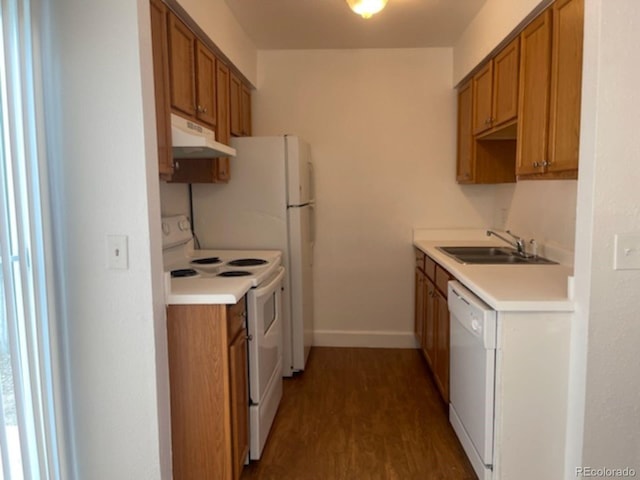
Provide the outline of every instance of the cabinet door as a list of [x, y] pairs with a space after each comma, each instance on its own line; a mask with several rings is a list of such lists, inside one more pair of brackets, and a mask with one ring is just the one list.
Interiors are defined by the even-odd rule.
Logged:
[[423, 272], [419, 268], [415, 268], [415, 285], [414, 308], [414, 334], [419, 345], [422, 345], [423, 341], [424, 319], [424, 287], [425, 277]]
[[243, 328], [229, 347], [229, 369], [230, 391], [231, 417], [232, 465], [233, 478], [236, 480], [240, 478], [249, 447], [248, 430], [248, 416], [247, 359], [247, 349], [246, 330]]
[[436, 341], [436, 356], [434, 372], [437, 385], [445, 402], [448, 403], [449, 387], [449, 353], [450, 349], [449, 340], [449, 326], [450, 326], [447, 300], [437, 289], [435, 294], [436, 324], [436, 330], [437, 334]]
[[197, 100], [196, 113], [198, 120], [212, 127], [216, 125], [216, 90], [215, 86], [216, 68], [216, 61], [214, 55], [205, 45], [198, 41], [196, 44], [196, 95]]
[[236, 136], [243, 136], [242, 125], [242, 115], [241, 98], [242, 84], [239, 78], [235, 74], [231, 73], [230, 76], [230, 88], [229, 92], [230, 102], [230, 111], [231, 135]]
[[425, 311], [424, 344], [423, 348], [426, 358], [435, 375], [436, 343], [437, 334], [436, 311], [436, 291], [434, 283], [430, 280], [426, 278], [425, 285], [426, 289], [425, 296]]
[[553, 6], [553, 26], [550, 122], [549, 131], [549, 172], [577, 171], [578, 166], [582, 64], [583, 25], [584, 7], [583, 0], [557, 0]]
[[475, 74], [472, 80], [473, 88], [473, 133], [478, 134], [488, 129], [492, 126], [492, 92], [493, 70], [493, 61], [489, 60], [486, 64], [479, 72]]
[[171, 429], [174, 479], [214, 479], [227, 480], [231, 478], [231, 450], [228, 443], [229, 419], [227, 380], [227, 340], [224, 327], [224, 305], [170, 305], [167, 310], [167, 332], [171, 419]]
[[519, 97], [517, 160], [516, 175], [542, 173], [547, 157], [550, 77], [551, 63], [551, 11], [547, 10], [534, 20], [522, 33], [520, 47], [521, 51]]
[[242, 125], [242, 132], [244, 136], [251, 136], [252, 132], [251, 99], [251, 89], [244, 84], [242, 84], [241, 95], [241, 99]]
[[195, 58], [194, 51], [195, 37], [191, 30], [172, 13], [169, 13], [169, 38], [170, 60], [170, 80], [171, 104], [173, 108], [186, 114], [195, 117], [196, 112], [195, 89]]
[[156, 123], [158, 150], [159, 173], [161, 178], [169, 179], [173, 172], [172, 142], [170, 124], [170, 107], [168, 42], [167, 33], [167, 8], [161, 0], [151, 0], [150, 7], [153, 64], [155, 99]]
[[458, 89], [458, 120], [457, 143], [457, 167], [456, 180], [460, 183], [473, 183], [474, 179], [474, 159], [473, 154], [474, 140], [472, 130], [472, 116], [473, 112], [472, 93], [472, 82], [469, 82]]
[[[228, 145], [230, 141], [229, 95], [230, 75], [229, 68], [218, 60], [216, 64], [217, 100], [217, 115], [216, 138], [219, 142]], [[228, 182], [230, 178], [230, 163], [229, 158], [218, 158], [216, 161], [216, 173], [215, 177], [217, 182]]]
[[518, 83], [519, 61], [519, 38], [516, 38], [499, 53], [494, 57], [493, 74], [493, 106], [492, 104], [493, 119], [492, 126], [496, 127], [515, 118], [518, 112]]

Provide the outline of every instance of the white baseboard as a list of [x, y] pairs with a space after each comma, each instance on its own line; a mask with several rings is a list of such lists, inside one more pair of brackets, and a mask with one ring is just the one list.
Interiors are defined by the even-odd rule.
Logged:
[[413, 332], [379, 331], [353, 331], [331, 330], [315, 330], [314, 335], [313, 346], [349, 347], [386, 348], [418, 348]]

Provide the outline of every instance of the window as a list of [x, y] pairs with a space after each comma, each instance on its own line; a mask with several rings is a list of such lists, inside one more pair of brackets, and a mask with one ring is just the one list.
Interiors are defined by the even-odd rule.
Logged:
[[50, 307], [45, 256], [46, 237], [42, 222], [46, 211], [44, 183], [41, 173], [44, 162], [39, 147], [42, 143], [42, 132], [38, 130], [38, 106], [37, 51], [34, 47], [37, 30], [33, 24], [32, 10], [34, 0], [0, 0], [0, 276], [0, 446], [0, 480], [43, 479], [60, 479], [53, 397]]

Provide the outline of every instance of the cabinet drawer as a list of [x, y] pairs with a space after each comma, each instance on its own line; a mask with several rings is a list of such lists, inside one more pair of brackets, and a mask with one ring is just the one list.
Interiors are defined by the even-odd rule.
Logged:
[[426, 255], [422, 251], [417, 248], [414, 249], [415, 253], [415, 261], [416, 267], [422, 270], [424, 270], [425, 266], [425, 259]]
[[443, 295], [447, 299], [448, 281], [454, 279], [451, 275], [439, 265], [436, 265], [435, 270], [435, 282], [438, 289]]
[[427, 276], [431, 281], [435, 281], [435, 275], [436, 265], [435, 261], [430, 258], [431, 257], [426, 256], [425, 261], [425, 272]]
[[227, 339], [229, 343], [234, 339], [240, 330], [244, 329], [245, 323], [246, 311], [244, 298], [236, 304], [227, 307], [228, 329], [227, 327]]

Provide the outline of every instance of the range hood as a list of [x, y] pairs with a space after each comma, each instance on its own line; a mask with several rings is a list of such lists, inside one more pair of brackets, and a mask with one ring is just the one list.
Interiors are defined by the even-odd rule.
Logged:
[[172, 138], [172, 145], [173, 157], [177, 159], [203, 159], [222, 157], [236, 157], [236, 150], [215, 140], [215, 132], [198, 124], [172, 113], [171, 116]]

